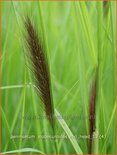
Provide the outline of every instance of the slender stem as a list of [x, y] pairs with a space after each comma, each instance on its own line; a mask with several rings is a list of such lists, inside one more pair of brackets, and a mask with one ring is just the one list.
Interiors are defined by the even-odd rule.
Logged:
[[[96, 114], [95, 118], [96, 116], [95, 120], [96, 118], [95, 127], [95, 131], [99, 132], [101, 132], [97, 130], [99, 130], [99, 121], [100, 111], [101, 101], [101, 97], [102, 81], [102, 66], [103, 50], [103, 30], [102, 32], [103, 24], [103, 13], [102, 2], [97, 2], [97, 27], [98, 25], [97, 30], [97, 39], [98, 55], [98, 65], [97, 69], [96, 82], [96, 86], [97, 84], [96, 89], [97, 94], [96, 97]], [[95, 153], [98, 154], [98, 149], [97, 149], [99, 144], [99, 140], [98, 139], [94, 139], [95, 146], [94, 144], [93, 148], [94, 147], [91, 153]]]

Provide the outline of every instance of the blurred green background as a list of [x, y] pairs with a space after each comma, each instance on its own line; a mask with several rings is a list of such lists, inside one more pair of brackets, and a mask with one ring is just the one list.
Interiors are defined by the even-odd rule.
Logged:
[[[90, 2], [86, 1], [80, 2], [47, 2], [30, 2], [32, 1], [24, 2], [18, 1], [20, 2], [2, 2], [2, 84], [2, 152], [5, 152], [13, 150], [18, 150], [15, 152], [25, 152], [20, 149], [26, 148], [30, 148], [33, 150], [27, 149], [30, 153], [34, 153], [35, 149], [39, 150], [44, 153], [55, 153], [53, 140], [31, 139], [11, 139], [11, 135], [47, 135], [51, 134], [51, 127], [47, 120], [39, 119], [22, 119], [25, 117], [31, 117], [45, 114], [40, 100], [35, 91], [32, 73], [28, 59], [25, 46], [25, 39], [24, 18], [28, 15], [31, 19], [39, 34], [48, 48], [46, 51], [48, 56], [52, 86], [53, 99], [56, 110], [63, 116], [63, 119], [74, 136], [77, 135], [76, 142], [84, 154], [88, 153], [87, 142], [88, 139], [81, 136], [88, 134], [88, 109], [91, 86], [93, 80], [95, 76], [97, 66], [99, 67], [98, 82], [99, 89], [98, 89], [97, 94], [98, 98], [96, 103], [97, 107], [96, 116], [96, 132], [104, 137], [100, 138], [94, 139], [94, 153], [102, 154], [115, 154], [116, 140], [115, 111], [116, 107], [115, 102], [115, 68], [116, 46], [115, 42], [116, 36], [116, 5], [114, 1], [109, 3], [108, 13], [104, 14], [103, 2]], [[58, 139], [57, 142], [58, 149], [60, 154], [69, 154], [78, 153], [75, 149], [75, 144], [71, 142], [69, 138], [67, 139]], [[62, 122], [61, 120], [56, 122], [56, 135], [64, 135], [68, 134], [68, 130], [61, 126]], [[78, 116], [79, 118], [73, 120], [72, 116]]]

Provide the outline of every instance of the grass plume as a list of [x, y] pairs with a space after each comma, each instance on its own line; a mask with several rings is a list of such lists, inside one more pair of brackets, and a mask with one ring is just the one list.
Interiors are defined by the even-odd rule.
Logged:
[[47, 117], [49, 120], [53, 128], [53, 117], [54, 113], [51, 92], [51, 86], [50, 82], [49, 69], [47, 60], [44, 49], [41, 39], [38, 35], [29, 17], [27, 17], [25, 21], [25, 25], [27, 33], [26, 41], [27, 43], [28, 49], [28, 53], [30, 56], [33, 68], [35, 79], [36, 77], [36, 86], [38, 90], [38, 93], [43, 103], [44, 107]]

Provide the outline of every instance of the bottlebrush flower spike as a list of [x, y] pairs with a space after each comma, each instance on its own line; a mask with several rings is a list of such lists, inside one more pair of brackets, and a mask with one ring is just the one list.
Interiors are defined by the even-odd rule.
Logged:
[[44, 107], [47, 117], [49, 120], [53, 128], [53, 115], [54, 117], [53, 103], [51, 93], [51, 88], [49, 70], [48, 64], [44, 49], [43, 44], [40, 37], [39, 38], [35, 28], [34, 27], [28, 16], [25, 21], [25, 26], [27, 33], [26, 38], [27, 48], [28, 46], [27, 51], [31, 59], [34, 75], [36, 79], [36, 86], [38, 90], [38, 93], [43, 103]]

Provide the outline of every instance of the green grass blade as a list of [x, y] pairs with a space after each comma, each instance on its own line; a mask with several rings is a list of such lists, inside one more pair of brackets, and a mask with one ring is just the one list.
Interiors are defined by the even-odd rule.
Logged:
[[110, 120], [108, 124], [108, 126], [105, 132], [105, 139], [102, 149], [102, 153], [103, 151], [107, 141], [108, 135], [109, 132], [113, 121], [115, 117], [116, 111], [116, 102], [113, 108], [112, 114], [111, 115]]
[[71, 143], [77, 154], [83, 154], [83, 153], [75, 138], [71, 138], [74, 137], [71, 131], [66, 123], [58, 111], [55, 109], [55, 114], [59, 123], [67, 135]]
[[0, 153], [2, 154], [6, 154], [19, 153], [25, 153], [32, 152], [42, 154], [46, 154], [41, 151], [36, 149], [30, 148], [21, 148], [23, 149], [13, 150], [5, 152]]

